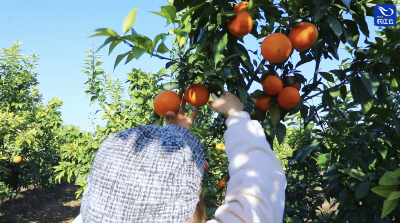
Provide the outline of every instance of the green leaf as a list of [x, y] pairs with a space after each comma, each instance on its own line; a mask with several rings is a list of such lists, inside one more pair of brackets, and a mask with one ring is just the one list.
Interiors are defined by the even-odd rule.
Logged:
[[339, 96], [340, 95], [340, 91], [338, 86], [334, 86], [336, 87], [333, 87], [329, 89], [329, 94], [330, 92], [331, 97], [335, 98]]
[[393, 76], [392, 79], [390, 83], [390, 86], [393, 88], [398, 88], [399, 85], [397, 81]]
[[97, 36], [115, 36], [119, 37], [119, 36], [116, 32], [111, 29], [107, 28], [101, 28], [99, 29], [93, 30], [100, 33], [98, 33], [88, 37], [89, 38]]
[[344, 85], [340, 87], [340, 96], [344, 101], [346, 99], [347, 93], [347, 87]]
[[400, 191], [393, 191], [387, 199], [390, 201], [400, 198]]
[[394, 172], [392, 171], [387, 171], [382, 177], [379, 182], [379, 185], [385, 186], [389, 186], [398, 185], [400, 182], [396, 177], [393, 177], [390, 175]]
[[325, 153], [327, 154], [322, 154], [318, 156], [317, 161], [318, 165], [325, 169], [329, 167], [328, 166], [330, 161], [330, 153]]
[[376, 145], [375, 147], [381, 154], [383, 159], [385, 159], [387, 154], [387, 147], [383, 145]]
[[286, 135], [286, 126], [284, 124], [280, 123], [279, 122], [276, 128], [276, 136], [279, 144], [283, 144], [282, 143]]
[[363, 103], [362, 104], [363, 110], [365, 114], [367, 112], [373, 107], [374, 99], [370, 99], [370, 100]]
[[133, 27], [136, 17], [137, 10], [138, 8], [136, 7], [128, 14], [123, 23], [123, 25], [122, 29], [124, 34], [125, 34]]
[[135, 48], [132, 48], [132, 55], [137, 59], [139, 59], [141, 55], [146, 52], [146, 49], [142, 49], [137, 47], [133, 47]]
[[228, 17], [233, 17], [237, 15], [237, 12], [233, 11], [223, 11], [219, 14], [221, 14], [221, 16]]
[[381, 217], [382, 219], [384, 218], [392, 212], [396, 207], [399, 200], [399, 198], [398, 198], [394, 200], [389, 200], [387, 199], [384, 201], [382, 213]]
[[128, 63], [135, 57], [132, 51], [129, 53], [129, 54], [125, 63], [126, 65]]
[[124, 57], [125, 57], [131, 52], [129, 51], [123, 54], [118, 55], [115, 62], [114, 66], [114, 70], [116, 67]]
[[318, 1], [313, 10], [314, 14], [314, 16], [313, 16], [316, 21], [317, 22], [321, 21], [320, 20], [325, 14], [328, 10], [330, 3], [327, 1]]
[[378, 186], [374, 187], [370, 190], [380, 196], [387, 198], [388, 198], [393, 191], [396, 191], [397, 187], [398, 186]]
[[370, 73], [369, 72], [365, 72], [361, 74], [361, 79], [364, 84], [366, 88], [372, 97], [375, 94], [378, 89], [380, 82], [379, 84], [379, 79], [378, 79]]
[[119, 38], [114, 36], [111, 36], [107, 38], [103, 44], [99, 47], [98, 48], [96, 51], [97, 52], [99, 52], [103, 47], [107, 45], [111, 42], [118, 40], [119, 40]]
[[398, 169], [396, 169], [391, 175], [391, 177], [400, 177], [400, 168]]
[[154, 39], [153, 43], [152, 43], [150, 48], [149, 51], [150, 54], [153, 54], [154, 50], [156, 47], [157, 43], [161, 40], [164, 42], [166, 36], [168, 36], [168, 34], [164, 33], [160, 33], [162, 34], [158, 34]]
[[314, 149], [319, 148], [319, 144], [320, 144], [319, 142], [315, 142], [313, 143], [309, 146], [300, 152], [296, 154], [295, 158], [293, 159], [296, 161], [300, 163], [304, 161], [305, 159]]
[[118, 44], [122, 42], [122, 40], [117, 40], [113, 41], [110, 45], [109, 50], [109, 56], [113, 50]]
[[343, 203], [345, 203], [346, 199], [347, 201], [348, 193], [346, 188], [343, 188], [340, 192], [338, 197], [340, 202]]
[[334, 32], [336, 36], [340, 38], [340, 37], [342, 33], [342, 27], [338, 19], [331, 15], [328, 15], [328, 19], [327, 20], [331, 28]]
[[363, 197], [367, 196], [370, 189], [370, 185], [369, 182], [363, 182], [359, 184], [358, 185], [358, 186], [356, 190], [356, 193], [355, 194], [357, 199], [363, 198]]
[[325, 79], [330, 82], [334, 82], [334, 78], [333, 77], [330, 73], [324, 72], [320, 72], [318, 73], [322, 75], [321, 76]]
[[356, 169], [349, 168], [344, 169], [338, 170], [341, 172], [354, 177], [359, 180], [364, 181], [365, 181], [369, 178], [361, 171]]
[[364, 16], [363, 17], [359, 17], [357, 14], [353, 14], [352, 17], [356, 24], [358, 24], [359, 27], [363, 34], [367, 37], [369, 37], [369, 31], [368, 26], [366, 20]]
[[355, 101], [355, 102], [364, 103], [368, 101], [372, 98], [365, 85], [362, 81], [360, 77], [355, 77], [350, 83], [350, 89]]
[[165, 42], [162, 42], [157, 49], [157, 53], [158, 52], [162, 54], [169, 52], [169, 50], [164, 43]]
[[280, 118], [280, 108], [276, 106], [272, 106], [269, 111], [269, 114], [273, 127], [276, 127], [279, 122]]
[[343, 20], [344, 32], [344, 33], [346, 40], [351, 46], [356, 47], [357, 47], [359, 39], [360, 33], [359, 33], [357, 24], [354, 21], [345, 19]]
[[243, 83], [239, 83], [237, 87], [238, 87], [239, 97], [241, 102], [244, 104], [246, 103], [248, 97], [248, 93], [247, 93], [245, 84]]
[[168, 6], [162, 6], [161, 8], [161, 12], [157, 12], [149, 11], [151, 12], [167, 19], [167, 24], [172, 23], [174, 22], [176, 18], [176, 14], [177, 12], [175, 7], [170, 5]]
[[216, 37], [214, 41], [214, 61], [216, 66], [220, 59], [220, 55], [224, 52], [225, 47], [226, 48], [228, 40], [228, 33], [224, 33], [220, 32], [216, 35]]
[[178, 89], [179, 87], [179, 83], [175, 82], [172, 82], [164, 84], [161, 86], [161, 89], [166, 90], [171, 90]]
[[204, 2], [196, 6], [190, 8], [189, 10], [185, 11], [186, 12], [182, 15], [182, 19], [180, 20], [184, 21], [186, 18], [187, 17], [191, 15], [194, 11], [205, 4]]

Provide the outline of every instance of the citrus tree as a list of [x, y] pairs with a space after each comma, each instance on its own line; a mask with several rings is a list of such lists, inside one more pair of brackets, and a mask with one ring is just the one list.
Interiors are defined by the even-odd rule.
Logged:
[[0, 200], [17, 194], [21, 188], [39, 184], [44, 187], [49, 186], [53, 184], [54, 174], [52, 168], [59, 160], [56, 133], [61, 125], [61, 113], [57, 110], [63, 103], [56, 98], [51, 99], [46, 106], [43, 105], [41, 97], [37, 89], [38, 82], [36, 78], [38, 74], [33, 71], [38, 62], [38, 56], [34, 54], [24, 57], [21, 52], [20, 47], [21, 43], [12, 43], [11, 48], [5, 48], [0, 51], [0, 156]]
[[[212, 94], [227, 90], [238, 96], [253, 119], [259, 121], [264, 127], [271, 146], [274, 138], [280, 143], [284, 142], [289, 117], [296, 114], [306, 130], [300, 143], [293, 144], [295, 151], [286, 169], [288, 183], [285, 222], [321, 222], [326, 221], [349, 222], [390, 222], [399, 218], [398, 193], [399, 143], [399, 128], [398, 94], [400, 77], [399, 66], [400, 58], [399, 53], [400, 25], [398, 21], [392, 26], [380, 28], [374, 41], [370, 37], [371, 24], [366, 23], [366, 18], [373, 17], [375, 4], [398, 4], [398, 2], [376, 0], [294, 1], [268, 1], [254, 0], [239, 2], [224, 0], [205, 1], [201, 0], [189, 1], [177, 0], [161, 7], [161, 12], [152, 12], [163, 17], [172, 28], [152, 39], [135, 31], [133, 27], [137, 8], [131, 11], [124, 22], [121, 35], [109, 28], [97, 29], [93, 36], [105, 36], [106, 40], [100, 48], [109, 45], [109, 53], [119, 44], [123, 43], [128, 46], [127, 52], [116, 57], [115, 66], [125, 59], [125, 64], [145, 53], [166, 61], [165, 68], [169, 70], [169, 82], [160, 86], [162, 90], [179, 90], [184, 91], [194, 83], [205, 85]], [[342, 44], [350, 56], [337, 69], [325, 70], [320, 65], [322, 60], [339, 60], [338, 49]], [[216, 116], [207, 133], [215, 143], [225, 130], [223, 116]], [[218, 196], [218, 202], [206, 202], [209, 217], [222, 200], [225, 186], [219, 189], [207, 189], [206, 197], [210, 194]], [[318, 213], [321, 206], [327, 200], [338, 208], [325, 220]], [[316, 63], [312, 77], [307, 79], [301, 65], [310, 62]], [[244, 39], [247, 34], [261, 41], [260, 47], [250, 49]], [[206, 146], [207, 161], [214, 162], [214, 156], [220, 155]], [[219, 178], [227, 180], [227, 170], [223, 168], [216, 172]], [[205, 180], [214, 185], [219, 180], [206, 176]], [[167, 49], [166, 38], [172, 38], [172, 49]], [[149, 107], [154, 98], [143, 96]], [[314, 104], [310, 100], [317, 97], [321, 100], [321, 104]], [[263, 88], [253, 89], [254, 83], [259, 83]], [[363, 45], [360, 40], [362, 36], [366, 37]], [[155, 118], [163, 119], [155, 114]]]

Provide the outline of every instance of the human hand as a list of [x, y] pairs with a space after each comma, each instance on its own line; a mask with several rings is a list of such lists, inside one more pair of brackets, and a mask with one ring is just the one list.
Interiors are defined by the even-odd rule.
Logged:
[[171, 111], [166, 112], [166, 125], [178, 125], [185, 128], [190, 129], [192, 124], [193, 124], [194, 119], [197, 115], [199, 110], [199, 108], [196, 108], [190, 115], [186, 117], [185, 114], [185, 110], [186, 102], [182, 96], [182, 91], [180, 91], [178, 95], [179, 95], [179, 98], [182, 98], [181, 106], [178, 114], [175, 114], [175, 112]]
[[223, 92], [219, 98], [210, 102], [209, 103], [210, 106], [217, 112], [228, 117], [233, 114], [239, 111], [242, 111], [244, 106], [243, 105], [237, 97], [229, 92], [225, 91], [227, 92]]

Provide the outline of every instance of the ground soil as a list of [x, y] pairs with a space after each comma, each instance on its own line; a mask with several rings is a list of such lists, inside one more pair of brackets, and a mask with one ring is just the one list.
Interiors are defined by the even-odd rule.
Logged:
[[6, 200], [0, 204], [0, 222], [15, 223], [71, 223], [75, 217], [79, 214], [79, 210], [81, 202], [81, 199], [75, 199], [75, 193], [78, 187], [71, 184], [66, 183], [59, 185], [55, 185], [54, 187], [45, 189], [41, 188], [35, 188], [31, 187], [23, 190], [16, 198], [15, 200]]

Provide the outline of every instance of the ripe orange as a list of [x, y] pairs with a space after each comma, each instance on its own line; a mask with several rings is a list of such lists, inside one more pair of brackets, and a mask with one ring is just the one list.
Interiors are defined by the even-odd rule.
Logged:
[[203, 85], [201, 84], [195, 83], [188, 87], [184, 96], [185, 101], [189, 104], [196, 107], [200, 107], [205, 105], [209, 100], [209, 98], [210, 94], [208, 89]]
[[205, 170], [206, 172], [209, 168], [209, 165], [207, 161], [205, 161], [204, 171]]
[[264, 98], [260, 98], [254, 99], [255, 106], [256, 105], [261, 111], [265, 112], [268, 111], [271, 107], [273, 105], [269, 105], [269, 103], [271, 99], [271, 97], [262, 97]]
[[248, 11], [248, 7], [249, 3], [246, 1], [242, 1], [244, 2], [241, 2], [235, 5], [234, 10], [235, 12], [239, 12], [243, 11], [247, 12]]
[[154, 100], [153, 104], [155, 112], [159, 115], [163, 117], [166, 117], [166, 112], [169, 111], [173, 111], [176, 113], [180, 112], [179, 111], [180, 105], [180, 99], [178, 95], [172, 91], [161, 91], [154, 99]]
[[291, 43], [289, 39], [286, 35], [279, 33], [274, 33], [269, 35], [263, 40], [263, 41], [261, 45], [261, 52], [265, 60], [270, 62], [271, 63], [280, 63], [286, 60], [289, 56], [292, 50], [292, 47]]
[[299, 24], [295, 25], [292, 29], [289, 34], [289, 38], [294, 49], [298, 51], [303, 51], [308, 49], [314, 45], [318, 38], [318, 30], [314, 24], [307, 22], [300, 22]]
[[242, 37], [246, 35], [252, 30], [253, 26], [253, 21], [249, 13], [245, 11], [242, 11], [238, 12], [236, 17], [228, 22], [228, 28], [231, 34], [238, 37]]
[[72, 147], [73, 145], [73, 143], [70, 143], [69, 146]]
[[284, 84], [284, 87], [291, 87], [295, 88], [299, 91], [301, 88], [301, 84], [298, 82], [294, 82], [296, 83], [292, 84], [289, 82], [289, 78], [295, 80], [295, 77], [291, 76], [287, 78], [287, 83]]
[[15, 163], [19, 163], [22, 162], [23, 158], [20, 156], [14, 156], [13, 159], [14, 164]]
[[223, 160], [222, 163], [222, 165], [225, 165], [226, 164]]
[[226, 182], [224, 180], [220, 180], [218, 184], [219, 189], [220, 188], [224, 188], [226, 186]]
[[277, 76], [269, 75], [265, 79], [261, 81], [261, 83], [263, 87], [264, 92], [268, 95], [273, 96], [279, 94], [279, 93], [283, 88], [283, 83], [281, 79]]
[[287, 87], [283, 89], [282, 90], [278, 96], [278, 104], [283, 108], [287, 110], [289, 110], [297, 106], [301, 99], [300, 95], [298, 90], [292, 87]]

